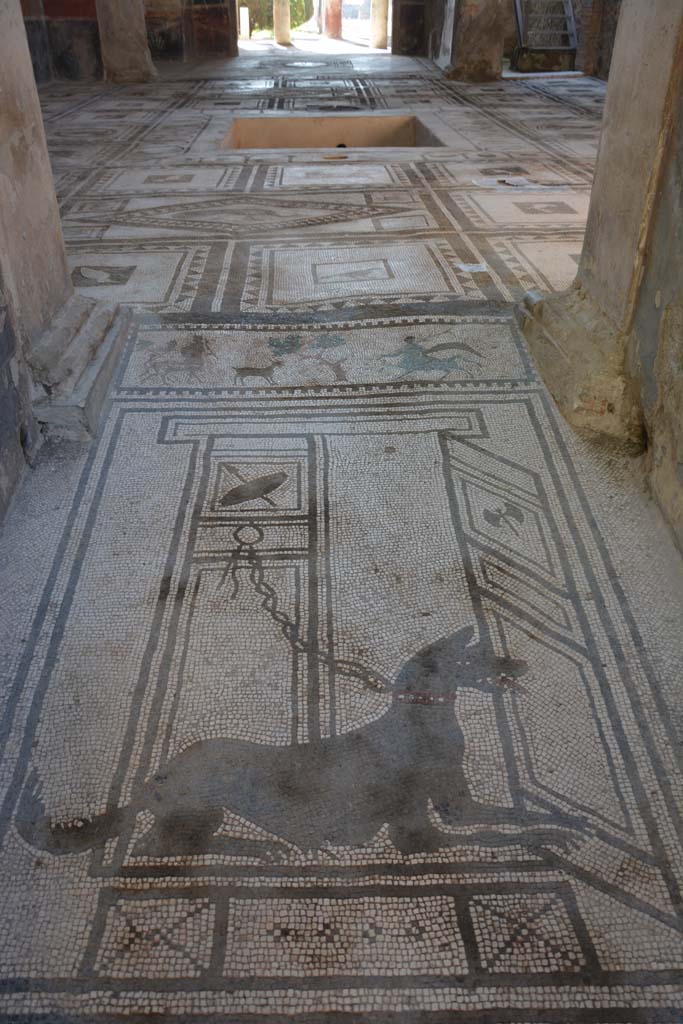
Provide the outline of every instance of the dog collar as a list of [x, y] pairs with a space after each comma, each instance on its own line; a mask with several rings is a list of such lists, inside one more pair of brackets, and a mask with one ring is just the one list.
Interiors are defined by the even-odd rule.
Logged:
[[399, 703], [426, 706], [442, 706], [455, 701], [456, 695], [451, 696], [437, 695], [428, 692], [412, 691], [399, 691], [394, 694], [396, 699]]

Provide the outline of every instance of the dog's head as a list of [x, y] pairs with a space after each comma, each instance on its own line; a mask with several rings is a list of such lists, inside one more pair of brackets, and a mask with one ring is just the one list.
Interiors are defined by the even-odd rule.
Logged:
[[514, 686], [515, 680], [526, 673], [528, 666], [525, 661], [508, 657], [499, 657], [488, 645], [477, 641], [473, 627], [466, 627], [426, 646], [405, 663], [396, 679], [396, 689], [405, 694], [429, 695], [433, 697], [453, 698], [459, 687], [466, 687], [487, 690]]

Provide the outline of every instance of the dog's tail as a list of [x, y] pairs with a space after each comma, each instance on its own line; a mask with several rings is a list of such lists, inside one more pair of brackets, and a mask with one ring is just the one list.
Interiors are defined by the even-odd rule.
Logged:
[[15, 818], [15, 825], [22, 838], [33, 847], [57, 855], [83, 852], [99, 845], [118, 834], [128, 818], [128, 808], [114, 809], [87, 819], [75, 819], [63, 824], [53, 824], [46, 813], [41, 794], [41, 788], [36, 771], [32, 770], [26, 781]]

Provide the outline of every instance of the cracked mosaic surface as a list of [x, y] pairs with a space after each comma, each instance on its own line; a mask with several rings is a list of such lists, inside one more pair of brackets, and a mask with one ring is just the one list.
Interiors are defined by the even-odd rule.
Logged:
[[[681, 667], [679, 592], [655, 620], [638, 602], [647, 588], [668, 594], [669, 578], [637, 536], [640, 504], [621, 461], [611, 471], [565, 430], [531, 366], [509, 306], [524, 289], [568, 285], [580, 248], [604, 86], [582, 79], [467, 87], [446, 82], [422, 61], [358, 58], [307, 62], [265, 58], [176, 70], [151, 87], [52, 86], [43, 97], [76, 287], [87, 293], [136, 303], [138, 313], [101, 436], [89, 453], [72, 452], [52, 489], [54, 539], [28, 544], [19, 507], [3, 542], [20, 608], [31, 608], [33, 624], [14, 637], [12, 612], [0, 617], [9, 657], [2, 732], [3, 862], [0, 1012], [9, 1020], [181, 1020], [475, 1022], [482, 1024], [635, 1024], [676, 1021], [683, 1012], [681, 797], [676, 721], [666, 701]], [[452, 144], [437, 150], [352, 153], [337, 163], [312, 154], [236, 154], [219, 148], [234, 112], [330, 108], [425, 110], [442, 124]], [[13, 552], [25, 553], [42, 594], [24, 582]], [[614, 559], [616, 528], [632, 568]]]

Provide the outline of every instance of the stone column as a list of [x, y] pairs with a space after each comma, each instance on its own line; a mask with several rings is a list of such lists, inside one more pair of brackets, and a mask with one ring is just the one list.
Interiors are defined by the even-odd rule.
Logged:
[[683, 545], [683, 247], [683, 0], [623, 0], [606, 100], [602, 134], [582, 255], [575, 285], [566, 292], [544, 298], [531, 292], [526, 298], [525, 332], [541, 373], [564, 415], [575, 428], [648, 450], [653, 488]]
[[386, 49], [388, 40], [388, 0], [372, 0], [371, 7], [370, 42], [371, 47], [379, 49]]
[[291, 45], [290, 0], [273, 0], [273, 13], [274, 35], [276, 43], [280, 45]]
[[44, 6], [52, 72], [55, 77], [72, 80], [91, 79], [101, 79], [103, 70], [95, 0], [80, 0], [76, 3], [71, 0], [44, 0]]
[[576, 16], [578, 43], [576, 58], [576, 69], [587, 75], [594, 75], [597, 71], [600, 37], [604, 4], [604, 0], [582, 0], [576, 11]]
[[35, 437], [30, 405], [31, 376], [27, 367], [32, 345], [39, 339], [52, 318], [73, 291], [69, 277], [61, 226], [36, 86], [19, 0], [4, 0], [0, 5], [0, 434], [0, 520], [15, 486]]
[[143, 0], [97, 0], [96, 5], [103, 64], [106, 78], [112, 82], [121, 83], [147, 82], [154, 78], [156, 74], [148, 45]]
[[187, 43], [187, 52], [195, 57], [238, 57], [238, 38], [239, 32], [238, 7], [233, 0], [208, 0], [201, 3], [185, 1], [184, 14], [185, 36]]
[[324, 0], [324, 34], [330, 38], [337, 39], [341, 39], [342, 35], [342, 0]]
[[445, 24], [452, 27], [449, 52], [448, 40], [442, 46], [439, 63], [444, 64], [444, 57], [449, 61], [444, 70], [448, 78], [465, 81], [480, 82], [497, 80], [501, 77], [505, 34], [505, 20], [502, 0], [449, 0]]
[[68, 271], [58, 206], [44, 131], [41, 111], [21, 13], [19, 0], [4, 0], [0, 5], [0, 146], [2, 154], [0, 169], [0, 259], [5, 288], [11, 302], [22, 338], [29, 344], [43, 332], [55, 313], [72, 292]]

